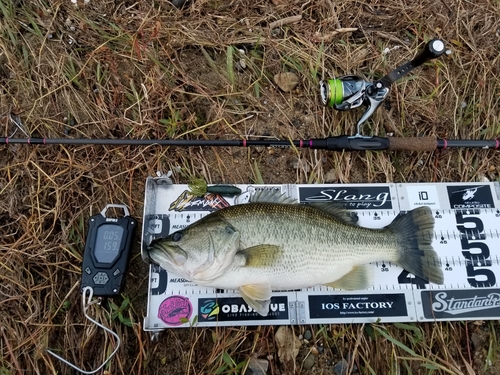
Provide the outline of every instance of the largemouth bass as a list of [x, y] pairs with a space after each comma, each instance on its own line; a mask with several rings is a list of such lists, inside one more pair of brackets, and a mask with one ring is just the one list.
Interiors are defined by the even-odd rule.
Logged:
[[250, 203], [231, 206], [209, 214], [191, 225], [164, 238], [153, 241], [148, 249], [150, 259], [168, 271], [202, 285], [225, 289], [239, 290], [247, 304], [264, 317], [268, 314], [272, 290], [290, 290], [322, 285], [343, 289], [357, 290], [370, 288], [373, 284], [373, 267], [366, 264], [377, 261], [393, 262], [417, 276], [436, 284], [443, 284], [443, 274], [436, 254], [432, 247], [434, 220], [430, 207], [421, 207], [397, 216], [391, 224], [382, 229], [370, 229], [357, 226], [357, 216], [333, 204], [301, 204], [277, 192], [265, 190], [255, 194]]

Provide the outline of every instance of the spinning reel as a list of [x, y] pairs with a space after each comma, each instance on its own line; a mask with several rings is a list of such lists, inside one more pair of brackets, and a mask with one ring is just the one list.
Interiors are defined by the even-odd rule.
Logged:
[[374, 82], [365, 81], [361, 77], [353, 75], [349, 75], [320, 82], [320, 92], [323, 105], [332, 107], [337, 110], [344, 111], [353, 109], [364, 105], [367, 109], [357, 123], [357, 132], [354, 138], [365, 138], [361, 133], [361, 125], [368, 119], [369, 119], [387, 96], [389, 92], [389, 86], [417, 67], [432, 59], [439, 57], [445, 52], [445, 45], [443, 41], [439, 39], [434, 39], [428, 42], [420, 54], [412, 60], [399, 67], [398, 67], [382, 78]]

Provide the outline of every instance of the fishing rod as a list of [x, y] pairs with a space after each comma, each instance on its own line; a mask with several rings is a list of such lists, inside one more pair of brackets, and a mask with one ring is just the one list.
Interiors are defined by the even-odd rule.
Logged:
[[[361, 135], [362, 126], [373, 114], [387, 96], [391, 85], [417, 67], [445, 53], [445, 43], [439, 39], [432, 39], [414, 59], [398, 67], [382, 78], [374, 82], [366, 81], [359, 76], [349, 75], [334, 79], [320, 81], [320, 94], [323, 105], [328, 106], [340, 111], [345, 111], [364, 106], [366, 110], [356, 124], [357, 131], [354, 136], [344, 135], [320, 139], [298, 140], [208, 140], [158, 139], [88, 139], [84, 138], [76, 139], [38, 138], [18, 138], [8, 137], [0, 138], [0, 144], [89, 145], [130, 145], [134, 146], [151, 145], [190, 147], [196, 146], [207, 147], [241, 147], [260, 146], [285, 148], [294, 146], [300, 148], [320, 149], [332, 151], [393, 150], [418, 151], [432, 151], [437, 149], [458, 148], [477, 148], [498, 150], [500, 146], [500, 140], [450, 140], [431, 137], [382, 137]], [[17, 121], [13, 120], [16, 126], [20, 127]]]
[[299, 148], [320, 149], [334, 151], [391, 150], [418, 151], [433, 151], [437, 149], [462, 148], [500, 149], [500, 140], [451, 140], [432, 137], [356, 137], [344, 135], [320, 139], [298, 140], [194, 140], [168, 139], [144, 140], [128, 139], [89, 139], [25, 138], [0, 138], [0, 144], [60, 145], [120, 145], [143, 146], [153, 145], [191, 147], [199, 146], [204, 147], [246, 147], [259, 146], [285, 148], [294, 146]]

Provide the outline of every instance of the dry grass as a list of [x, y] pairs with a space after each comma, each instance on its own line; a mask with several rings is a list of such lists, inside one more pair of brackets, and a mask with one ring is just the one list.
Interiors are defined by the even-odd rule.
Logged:
[[[0, 135], [56, 137], [234, 139], [245, 137], [315, 138], [354, 133], [354, 124], [360, 113], [336, 113], [319, 105], [317, 85], [320, 79], [354, 73], [373, 79], [412, 57], [425, 41], [437, 35], [445, 40], [453, 53], [430, 63], [393, 87], [387, 106], [376, 113], [366, 131], [412, 136], [425, 135], [454, 138], [488, 139], [500, 135], [500, 110], [499, 4], [497, 0], [409, 1], [392, 0], [303, 2], [292, 0], [196, 0], [180, 12], [165, 0], [124, 1], [92, 0], [89, 5], [74, 7], [69, 0], [0, 0]], [[13, 145], [0, 147], [0, 374], [68, 374], [73, 372], [45, 353], [46, 347], [59, 351], [75, 363], [88, 369], [98, 366], [115, 344], [95, 327], [83, 322], [79, 292], [80, 266], [87, 219], [109, 202], [126, 203], [137, 218], [141, 218], [145, 177], [174, 169], [176, 182], [186, 182], [192, 177], [201, 177], [210, 182], [249, 183], [257, 180], [259, 171], [266, 183], [320, 183], [331, 169], [336, 172], [337, 182], [474, 181], [486, 178], [499, 180], [500, 156], [488, 150], [459, 150], [421, 154], [389, 153], [333, 153], [287, 149], [222, 149], [97, 146], [35, 147]], [[342, 325], [295, 327], [297, 335], [309, 327], [315, 336], [304, 348], [307, 352], [313, 344], [324, 349], [311, 373], [333, 374], [333, 364], [347, 357], [351, 368], [367, 374], [494, 374], [498, 365], [498, 322], [459, 322], [410, 325]], [[142, 329], [147, 287], [147, 267], [140, 261], [137, 242], [124, 296], [130, 303], [122, 309], [122, 321], [107, 302], [88, 311], [121, 335], [125, 343], [108, 367], [112, 374], [228, 374], [242, 372], [251, 356], [270, 358], [270, 374], [287, 373], [277, 359], [273, 327], [218, 329], [169, 330], [154, 343]], [[293, 93], [281, 93], [272, 80], [274, 74], [285, 71], [297, 72], [301, 82]], [[267, 26], [270, 22], [301, 14], [303, 20], [270, 31]], [[339, 28], [358, 28], [355, 32], [333, 34]], [[248, 68], [238, 70], [241, 58]], [[294, 370], [302, 372], [300, 360]]]

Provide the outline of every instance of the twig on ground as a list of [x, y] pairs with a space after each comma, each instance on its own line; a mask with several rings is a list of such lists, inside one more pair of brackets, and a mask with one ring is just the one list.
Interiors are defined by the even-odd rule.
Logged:
[[337, 29], [332, 32], [326, 34], [320, 35], [317, 33], [313, 36], [312, 40], [316, 42], [331, 42], [333, 39], [333, 37], [339, 34], [344, 33], [353, 32], [358, 30], [358, 28], [339, 28], [341, 29]]
[[269, 24], [269, 28], [272, 29], [283, 26], [284, 25], [299, 22], [302, 18], [302, 16], [300, 15], [295, 15], [297, 16], [292, 16], [288, 17], [272, 22]]
[[12, 348], [6, 335], [5, 334], [3, 326], [0, 330], [1, 330], [4, 342], [11, 357], [13, 363], [15, 367], [18, 374], [22, 374], [22, 372], [18, 362], [14, 353], [12, 350]]

